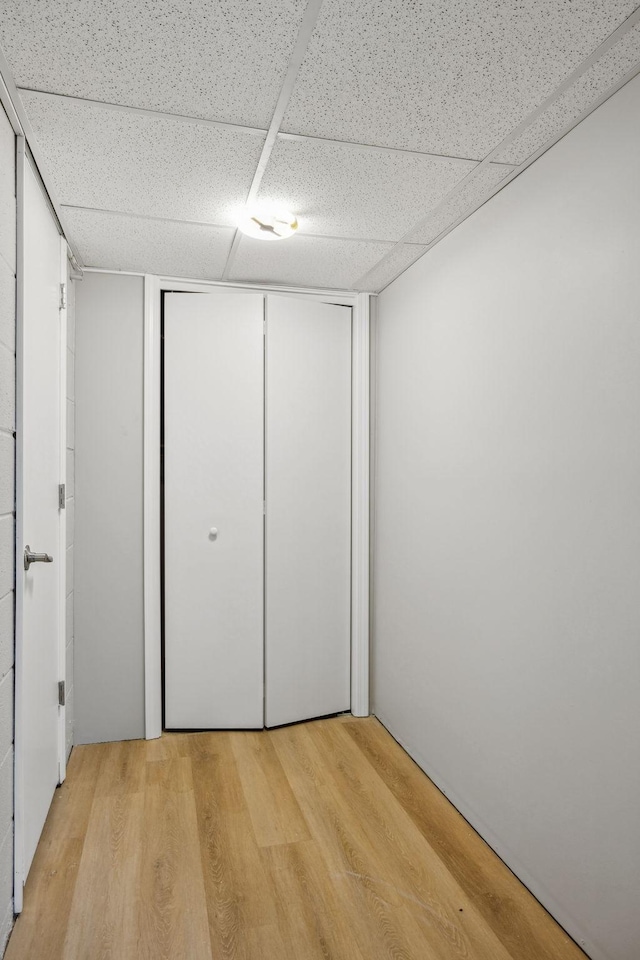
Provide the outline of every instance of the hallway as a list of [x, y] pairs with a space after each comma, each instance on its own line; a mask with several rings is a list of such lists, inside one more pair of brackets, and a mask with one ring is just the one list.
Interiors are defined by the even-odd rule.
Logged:
[[346, 716], [259, 732], [165, 734], [161, 739], [79, 746], [73, 751], [65, 784], [57, 790], [25, 890], [25, 906], [12, 934], [6, 960], [139, 960], [384, 960], [580, 960], [584, 955], [373, 717], [361, 720]]

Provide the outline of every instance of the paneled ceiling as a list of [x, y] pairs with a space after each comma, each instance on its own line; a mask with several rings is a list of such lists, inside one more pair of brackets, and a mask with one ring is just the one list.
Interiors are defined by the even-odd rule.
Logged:
[[[82, 0], [3, 0], [0, 43], [20, 96], [41, 168], [72, 246], [85, 266], [198, 279], [245, 281], [378, 292], [640, 70], [640, 11], [635, 0]], [[301, 229], [291, 240], [268, 244], [242, 236], [234, 226], [245, 203], [259, 199], [283, 203], [298, 215]]]

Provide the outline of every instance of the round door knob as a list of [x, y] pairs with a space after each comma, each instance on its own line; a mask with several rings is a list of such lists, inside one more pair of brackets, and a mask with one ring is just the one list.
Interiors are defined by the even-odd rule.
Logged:
[[218, 534], [218, 529], [215, 527], [211, 527], [209, 533], [209, 539], [213, 541], [217, 540]]

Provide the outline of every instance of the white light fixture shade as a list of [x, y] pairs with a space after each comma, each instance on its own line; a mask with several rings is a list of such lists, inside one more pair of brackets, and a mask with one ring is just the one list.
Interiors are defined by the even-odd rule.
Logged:
[[256, 239], [270, 241], [286, 239], [294, 235], [298, 228], [298, 220], [294, 214], [285, 209], [258, 205], [245, 209], [238, 223], [238, 228], [246, 235]]

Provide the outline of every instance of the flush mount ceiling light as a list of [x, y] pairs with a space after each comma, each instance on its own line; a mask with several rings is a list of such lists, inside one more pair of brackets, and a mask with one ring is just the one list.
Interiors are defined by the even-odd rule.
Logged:
[[239, 229], [249, 237], [270, 241], [285, 239], [294, 235], [298, 228], [298, 221], [296, 216], [286, 209], [262, 206], [257, 206], [245, 210], [238, 224]]

